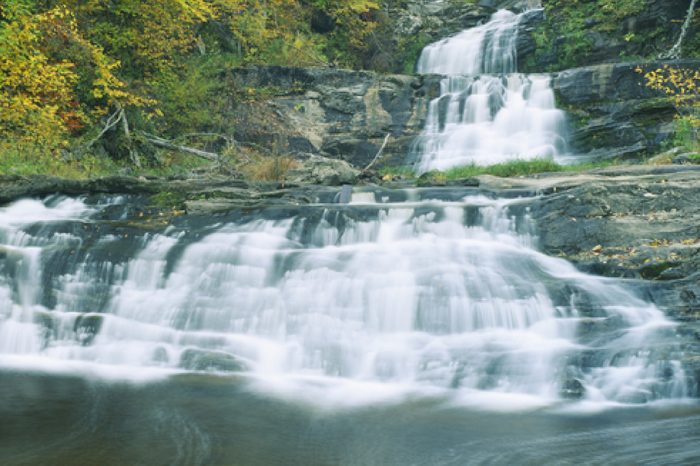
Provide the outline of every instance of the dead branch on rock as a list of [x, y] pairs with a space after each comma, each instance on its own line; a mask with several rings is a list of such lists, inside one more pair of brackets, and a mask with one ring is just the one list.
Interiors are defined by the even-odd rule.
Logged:
[[368, 171], [377, 161], [381, 156], [388, 142], [391, 135], [391, 133], [387, 133], [384, 140], [382, 145], [377, 153], [371, 162], [365, 167], [363, 171]]
[[182, 145], [176, 144], [169, 140], [152, 135], [144, 134], [147, 141], [155, 146], [163, 148], [193, 155], [212, 161], [218, 162], [219, 158], [218, 154]]

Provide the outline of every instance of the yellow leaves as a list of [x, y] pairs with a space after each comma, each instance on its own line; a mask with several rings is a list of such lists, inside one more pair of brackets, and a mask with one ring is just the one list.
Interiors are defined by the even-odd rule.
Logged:
[[120, 63], [109, 59], [99, 47], [91, 43], [80, 34], [74, 13], [65, 7], [59, 6], [42, 13], [17, 14], [15, 21], [3, 24], [0, 33], [0, 131], [10, 139], [43, 145], [48, 148], [66, 146], [66, 133], [81, 130], [90, 119], [89, 109], [81, 107], [78, 91], [79, 82], [85, 83], [85, 71], [92, 77], [90, 95], [103, 105], [95, 105], [95, 116], [104, 113], [104, 108], [118, 103], [123, 106], [144, 105], [152, 102], [126, 91], [126, 84], [114, 75]]

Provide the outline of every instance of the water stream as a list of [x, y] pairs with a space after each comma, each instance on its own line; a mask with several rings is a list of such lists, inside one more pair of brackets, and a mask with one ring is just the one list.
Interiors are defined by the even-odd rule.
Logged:
[[[314, 205], [280, 207], [208, 217], [180, 217], [167, 226], [142, 227], [144, 200], [136, 197], [24, 200], [0, 208], [0, 349], [0, 458], [4, 464], [122, 464], [146, 461], [150, 464], [413, 464], [513, 463], [515, 452], [539, 465], [562, 453], [582, 464], [619, 458], [632, 463], [654, 457], [663, 463], [700, 457], [700, 452], [678, 446], [700, 437], [693, 381], [683, 370], [681, 344], [671, 321], [624, 283], [583, 274], [565, 261], [540, 254], [528, 206], [534, 200], [519, 193], [498, 197], [472, 188], [409, 190], [357, 190], [349, 204], [334, 204], [337, 192], [320, 193]], [[656, 449], [637, 449], [623, 438], [643, 434]], [[606, 445], [611, 456], [591, 455], [593, 445]]]
[[430, 103], [425, 129], [413, 149], [419, 156], [417, 171], [443, 170], [464, 165], [489, 165], [517, 159], [526, 160], [540, 158], [562, 161], [566, 159], [567, 150], [565, 113], [557, 108], [548, 75], [526, 75], [517, 73], [517, 41], [519, 24], [526, 13], [516, 14], [506, 10], [500, 10], [494, 14], [489, 22], [427, 46], [421, 54], [417, 68], [419, 73], [445, 75], [441, 83], [441, 95]]
[[[341, 465], [480, 464], [611, 463], [691, 464], [700, 461], [700, 411], [695, 403], [697, 382], [684, 369], [683, 342], [674, 324], [631, 283], [586, 275], [565, 261], [538, 252], [537, 226], [529, 214], [537, 192], [492, 192], [475, 188], [392, 189], [355, 188], [349, 203], [339, 203], [338, 189], [314, 189], [311, 205], [278, 205], [205, 216], [148, 217], [150, 199], [138, 196], [51, 197], [19, 200], [0, 209], [0, 464], [240, 464]], [[516, 74], [516, 36], [522, 16], [501, 10], [487, 23], [425, 48], [419, 64], [420, 72], [444, 74], [441, 97], [432, 102], [426, 130], [419, 143], [421, 171], [542, 156], [556, 159], [566, 153], [564, 113], [556, 109], [548, 77]]]
[[327, 391], [347, 404], [409, 393], [448, 397], [481, 406], [549, 405], [569, 396], [599, 403], [637, 403], [688, 396], [688, 383], [677, 357], [672, 327], [662, 312], [613, 281], [584, 275], [565, 262], [535, 251], [534, 226], [527, 215], [528, 198], [502, 199], [453, 190], [440, 194], [419, 191], [357, 192], [349, 205], [320, 204], [273, 219], [262, 217], [239, 221], [210, 220], [199, 226], [180, 225], [158, 232], [102, 233], [100, 217], [127, 207], [116, 204], [86, 204], [78, 200], [20, 201], [0, 210], [4, 225], [0, 230], [5, 258], [0, 276], [0, 294], [5, 298], [0, 313], [0, 364], [51, 361], [54, 368], [79, 362], [106, 370], [155, 374], [183, 370], [244, 371], [274, 390], [317, 396]]

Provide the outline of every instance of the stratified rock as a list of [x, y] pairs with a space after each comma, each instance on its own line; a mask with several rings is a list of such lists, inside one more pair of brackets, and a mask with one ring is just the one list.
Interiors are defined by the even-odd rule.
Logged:
[[[359, 170], [365, 168], [384, 146], [381, 156], [372, 167], [411, 165], [416, 162], [415, 144], [424, 127], [430, 101], [439, 95], [441, 77], [436, 75], [417, 76], [381, 75], [373, 73], [333, 69], [268, 67], [259, 66], [234, 70], [237, 86], [252, 89], [265, 88], [276, 89], [279, 93], [262, 102], [240, 104], [234, 125], [239, 140], [268, 146], [281, 139], [286, 152], [301, 158], [307, 153], [345, 160]], [[552, 75], [552, 84], [557, 97], [557, 106], [566, 111], [569, 129], [569, 152], [586, 160], [621, 157], [633, 158], [656, 152], [674, 131], [676, 109], [668, 99], [645, 87], [643, 74], [637, 71], [655, 69], [669, 62], [642, 62], [625, 64], [610, 64], [567, 70]], [[700, 69], [700, 59], [672, 63], [676, 66]], [[525, 17], [536, 19], [537, 11]]]
[[[623, 157], [635, 157], [657, 151], [675, 130], [674, 121], [677, 111], [670, 100], [645, 86], [644, 72], [662, 67], [670, 62], [640, 62], [623, 64], [609, 64], [566, 70], [554, 75], [553, 87], [557, 96], [557, 105], [567, 111], [570, 129], [570, 151], [580, 156], [593, 159]], [[687, 60], [673, 63], [671, 65], [700, 70], [700, 60]]]
[[259, 66], [234, 70], [236, 84], [239, 88], [276, 90], [276, 94], [264, 102], [245, 102], [239, 104], [233, 125], [238, 140], [272, 147], [281, 140], [285, 152], [304, 158], [308, 153], [344, 160], [360, 170], [369, 165], [383, 146], [382, 157], [373, 166], [377, 167], [387, 164], [399, 165], [403, 163], [415, 138], [423, 129], [429, 100], [439, 94], [439, 77], [420, 77], [393, 75], [381, 75], [369, 72], [316, 68], [295, 68], [272, 66]]

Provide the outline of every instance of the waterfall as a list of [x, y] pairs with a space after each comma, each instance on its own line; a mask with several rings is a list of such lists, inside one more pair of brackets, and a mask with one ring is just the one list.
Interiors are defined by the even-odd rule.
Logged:
[[530, 199], [494, 199], [469, 190], [442, 192], [411, 190], [355, 193], [349, 204], [326, 204], [322, 198], [313, 206], [245, 218], [235, 215], [180, 223], [154, 233], [123, 226], [127, 207], [112, 201], [94, 204], [73, 200], [22, 201], [0, 209], [0, 252], [6, 256], [0, 268], [0, 366], [98, 371], [109, 374], [165, 374], [184, 371], [243, 371], [263, 386], [329, 400], [337, 392], [343, 401], [361, 402], [398, 391], [450, 397], [468, 403], [495, 407], [550, 404], [571, 396], [597, 403], [637, 403], [689, 395], [672, 327], [659, 310], [614, 281], [585, 275], [566, 262], [538, 253], [527, 206]]
[[417, 66], [419, 73], [446, 75], [441, 84], [440, 96], [431, 102], [423, 134], [419, 137], [414, 150], [419, 156], [417, 171], [443, 170], [468, 164], [489, 165], [516, 159], [531, 159], [540, 158], [557, 159], [567, 151], [565, 113], [556, 108], [554, 95], [547, 75], [517, 75], [517, 41], [519, 24], [526, 13], [517, 14], [501, 9], [486, 24], [466, 30], [454, 36], [429, 45], [423, 50]]

